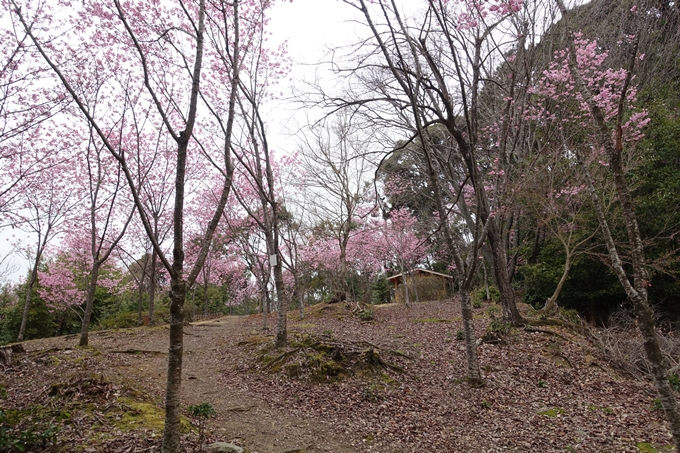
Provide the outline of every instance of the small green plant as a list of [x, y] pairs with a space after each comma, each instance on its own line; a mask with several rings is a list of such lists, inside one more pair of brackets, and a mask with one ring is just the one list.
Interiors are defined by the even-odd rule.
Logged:
[[193, 405], [188, 408], [191, 416], [197, 420], [197, 425], [199, 432], [199, 437], [198, 442], [200, 451], [203, 451], [203, 447], [205, 442], [205, 426], [207, 419], [215, 415], [216, 413], [214, 407], [210, 404], [205, 402], [197, 405]]
[[638, 442], [640, 443], [636, 443], [636, 447], [637, 447], [640, 453], [656, 453], [657, 451], [651, 443], [643, 442]]
[[382, 398], [381, 392], [386, 388], [380, 384], [372, 384], [367, 388], [362, 391], [361, 396], [361, 400], [368, 402], [376, 402], [381, 400]]
[[480, 404], [481, 407], [485, 409], [490, 409], [492, 405], [492, 404], [490, 401], [486, 400], [482, 400], [482, 401]]
[[494, 319], [499, 314], [499, 310], [497, 306], [493, 305], [487, 308], [486, 313], [489, 318]]
[[33, 422], [29, 425], [16, 424], [16, 421], [5, 412], [0, 411], [0, 451], [32, 451], [44, 450], [48, 447], [56, 444], [56, 437], [59, 427], [51, 423], [46, 425], [39, 422]]
[[607, 415], [614, 415], [615, 413], [616, 412], [612, 409], [607, 407], [602, 407], [594, 405], [586, 405], [586, 408], [590, 411], [600, 411]]
[[472, 302], [473, 308], [481, 308], [484, 302], [489, 302], [498, 303], [500, 300], [500, 293], [495, 286], [488, 286], [488, 298], [487, 295], [487, 290], [485, 286], [481, 286], [471, 291], [470, 295]]
[[547, 385], [546, 381], [542, 380], [539, 380], [537, 383], [537, 387], [541, 388], [545, 388]]
[[680, 378], [677, 373], [676, 375], [675, 373], [668, 377], [668, 379], [671, 387], [674, 391], [679, 392], [680, 392]]
[[371, 321], [375, 319], [375, 314], [374, 310], [370, 307], [366, 307], [358, 313], [358, 317], [363, 321]]
[[464, 341], [465, 336], [463, 331], [459, 330], [456, 334], [456, 340], [462, 341], [463, 339]]
[[511, 324], [501, 319], [492, 319], [489, 324], [488, 331], [498, 334], [505, 334], [509, 332], [511, 328]]
[[663, 406], [660, 399], [658, 398], [654, 398], [652, 401], [652, 410], [656, 411], [663, 412]]
[[578, 324], [582, 321], [579, 314], [577, 310], [572, 309], [560, 309], [559, 313], [561, 318], [564, 320], [573, 324]]

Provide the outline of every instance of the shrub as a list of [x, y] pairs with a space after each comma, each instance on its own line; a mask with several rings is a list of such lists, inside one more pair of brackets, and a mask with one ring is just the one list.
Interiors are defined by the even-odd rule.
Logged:
[[205, 442], [205, 425], [207, 418], [214, 416], [216, 412], [213, 406], [209, 403], [205, 402], [197, 405], [193, 405], [188, 408], [190, 414], [193, 418], [197, 419], [197, 425], [199, 432], [199, 437], [198, 442], [200, 451], [203, 451], [203, 446]]
[[135, 327], [138, 326], [138, 317], [137, 312], [121, 312], [112, 315], [104, 319], [100, 322], [98, 327], [102, 329], [115, 329]]
[[488, 288], [489, 298], [487, 298], [487, 291], [485, 286], [474, 289], [470, 294], [471, 299], [474, 308], [481, 308], [483, 303], [490, 301], [496, 303], [500, 302], [500, 293], [495, 286], [489, 286]]
[[358, 312], [358, 317], [363, 321], [371, 321], [375, 319], [375, 314], [374, 310], [370, 307], [365, 307], [364, 309]]

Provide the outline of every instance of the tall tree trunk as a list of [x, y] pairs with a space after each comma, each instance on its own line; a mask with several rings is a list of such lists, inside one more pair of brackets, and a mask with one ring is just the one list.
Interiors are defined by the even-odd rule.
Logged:
[[155, 249], [152, 252], [151, 258], [149, 280], [149, 290], [148, 294], [149, 298], [148, 305], [148, 320], [149, 326], [153, 326], [155, 323], [155, 301], [156, 279], [156, 271], [157, 253]]
[[[278, 252], [278, 245], [276, 248], [277, 252], [276, 257], [277, 263], [274, 267], [274, 272], [275, 284], [277, 295], [277, 306], [278, 314], [276, 336], [275, 344], [278, 348], [286, 345], [287, 341], [287, 303], [282, 272], [282, 265], [280, 255]], [[276, 233], [274, 238], [277, 238]]]
[[39, 231], [38, 234], [39, 238], [36, 253], [35, 259], [27, 285], [24, 305], [22, 313], [22, 319], [17, 339], [18, 342], [23, 341], [28, 318], [30, 304], [32, 296], [32, 290], [37, 280], [38, 267], [52, 227], [48, 227], [43, 239]]
[[261, 310], [263, 321], [263, 330], [266, 331], [269, 329], [268, 322], [270, 304], [269, 301], [268, 278], [260, 283], [260, 287], [261, 286], [260, 290], [261, 294]]
[[203, 313], [206, 317], [209, 313], [209, 295], [208, 290], [209, 272], [204, 269], [204, 272], [208, 272], [205, 276], [204, 282], [203, 303]]
[[564, 265], [563, 273], [560, 279], [556, 288], [551, 296], [547, 301], [542, 311], [548, 315], [553, 315], [557, 313], [558, 309], [557, 300], [562, 289], [564, 284], [568, 278], [570, 270], [572, 263], [572, 258], [571, 254], [569, 250], [567, 250], [567, 254]]
[[501, 297], [501, 305], [503, 312], [503, 318], [511, 322], [517, 323], [522, 321], [522, 317], [517, 308], [514, 298], [514, 292], [509, 279], [507, 267], [507, 255], [494, 218], [490, 219], [490, 223], [488, 235], [489, 244], [493, 257], [493, 266], [497, 284]]
[[28, 318], [30, 304], [32, 296], [32, 289], [37, 279], [38, 259], [36, 259], [35, 263], [31, 271], [31, 274], [27, 285], [23, 309], [22, 314], [22, 319], [17, 339], [17, 343], [23, 341]]
[[461, 307], [465, 338], [467, 363], [468, 365], [467, 378], [469, 385], [477, 387], [485, 384], [481, 376], [476, 349], [476, 340], [473, 321], [472, 306], [468, 288], [463, 285], [460, 289]]
[[[568, 64], [575, 86], [587, 104], [596, 126], [599, 141], [608, 158], [610, 171], [613, 177], [617, 197], [620, 204], [626, 230], [633, 274], [633, 281], [631, 282], [624, 268], [605, 215], [605, 211], [582, 155], [577, 151], [577, 160], [585, 174], [587, 189], [593, 203], [600, 227], [604, 237], [612, 268], [633, 306], [647, 357], [651, 365], [651, 373], [677, 448], [680, 451], [680, 413], [675, 396], [668, 380], [666, 361], [661, 351], [650, 305], [647, 290], [649, 279], [643, 244], [628, 184], [623, 167], [622, 160], [624, 138], [622, 125], [625, 103], [637, 56], [640, 30], [633, 34], [635, 40], [631, 52], [625, 80], [618, 100], [616, 123], [612, 129], [607, 123], [606, 115], [595, 100], [594, 95], [578, 70], [576, 59], [576, 46], [573, 39], [569, 43]], [[561, 13], [565, 15], [567, 10], [562, 0], [556, 0]]]
[[186, 294], [186, 282], [180, 278], [171, 278], [170, 303], [170, 342], [168, 358], [167, 380], [166, 384], [165, 417], [164, 435], [162, 449], [163, 453], [180, 453], [179, 434], [181, 430], [181, 388], [183, 353], [183, 339], [184, 305]]
[[137, 325], [140, 326], [143, 324], [142, 312], [143, 300], [143, 288], [149, 258], [147, 254], [144, 258], [144, 263], [143, 265], [140, 279], [138, 283], [138, 316]]
[[81, 333], [80, 335], [79, 346], [86, 347], [89, 345], [89, 326], [94, 304], [94, 300], [100, 268], [100, 264], [98, 260], [95, 260], [92, 266], [89, 279], [87, 295], [86, 297], [84, 315], [82, 321]]
[[[610, 257], [610, 264], [633, 306], [639, 330], [643, 339], [645, 352], [651, 365], [651, 372], [659, 397], [676, 444], [676, 448], [680, 451], [680, 413], [674, 393], [668, 380], [668, 371], [666, 361], [660, 348], [652, 311], [647, 299], [647, 271], [644, 265], [644, 253], [637, 223], [628, 192], [626, 186], [619, 184], [626, 181], [623, 177], [616, 185], [617, 195], [621, 202], [622, 212], [629, 237], [629, 242], [632, 242], [631, 255], [635, 255], [633, 260], [634, 283], [630, 282], [618, 253], [617, 248], [607, 222], [604, 209], [585, 165], [581, 162], [582, 167], [586, 173], [586, 179], [588, 191], [591, 197]], [[617, 172], [616, 167], [612, 171]]]
[[[420, 129], [429, 181], [441, 223], [446, 245], [453, 257], [458, 277], [462, 319], [463, 318], [466, 353], [468, 364], [467, 378], [470, 385], [477, 386], [483, 385], [479, 364], [471, 303], [469, 295], [469, 289], [474, 269], [468, 270], [459, 249], [454, 241], [452, 232], [447, 221], [447, 211], [444, 205], [438, 180], [427, 143], [427, 136]], [[475, 241], [481, 241], [478, 230]], [[471, 260], [473, 267], [475, 260]]]

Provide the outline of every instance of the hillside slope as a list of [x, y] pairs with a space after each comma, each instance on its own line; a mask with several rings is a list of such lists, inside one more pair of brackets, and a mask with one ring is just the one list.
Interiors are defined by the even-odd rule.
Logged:
[[[376, 306], [374, 320], [364, 322], [350, 312], [353, 307], [342, 304], [313, 306], [301, 322], [295, 313], [289, 313], [291, 340], [289, 347], [279, 352], [270, 349], [271, 337], [262, 334], [260, 317], [229, 317], [185, 327], [184, 405], [209, 402], [218, 414], [209, 421], [209, 439], [236, 442], [251, 452], [471, 452], [521, 451], [528, 452], [603, 452], [672, 451], [669, 434], [654, 403], [655, 393], [651, 383], [625, 377], [610, 369], [588, 342], [568, 332], [552, 328], [540, 333], [514, 329], [503, 336], [503, 342], [480, 344], [479, 351], [486, 387], [470, 388], [464, 381], [465, 360], [463, 342], [457, 339], [462, 326], [458, 306], [451, 300], [415, 304], [410, 308], [398, 305]], [[45, 451], [73, 452], [80, 451], [159, 451], [168, 330], [160, 327], [94, 333], [90, 349], [74, 349], [77, 338], [65, 337], [25, 342], [26, 353], [16, 357], [12, 366], [4, 366], [0, 381], [6, 398], [0, 401], [6, 421], [34, 436], [34, 452], [44, 439]], [[475, 310], [476, 331], [483, 335], [496, 308], [489, 305]], [[187, 452], [195, 449], [196, 432], [189, 432], [183, 437]], [[48, 428], [51, 423], [58, 428], [54, 437]], [[497, 329], [504, 325], [491, 321]]]

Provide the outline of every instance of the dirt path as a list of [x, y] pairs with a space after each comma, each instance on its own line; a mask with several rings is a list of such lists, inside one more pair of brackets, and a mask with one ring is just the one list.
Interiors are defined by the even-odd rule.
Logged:
[[[185, 326], [183, 374], [183, 406], [209, 402], [215, 409], [217, 416], [209, 421], [209, 429], [214, 438], [244, 446], [252, 453], [332, 452], [341, 453], [359, 451], [346, 443], [340, 436], [333, 434], [333, 427], [313, 417], [298, 418], [271, 407], [267, 400], [267, 395], [256, 395], [244, 388], [229, 384], [225, 378], [233, 364], [233, 357], [226, 357], [223, 351], [232, 351], [243, 336], [255, 332], [251, 323], [244, 322], [245, 318], [232, 316]], [[167, 325], [155, 328], [128, 329], [121, 331], [93, 332], [90, 336], [90, 345], [100, 351], [108, 363], [107, 375], [115, 379], [128, 380], [143, 388], [158, 404], [162, 406], [167, 367], [168, 331]], [[77, 343], [77, 336], [71, 336], [31, 341], [25, 344], [28, 352], [52, 348], [65, 349], [71, 348]]]

